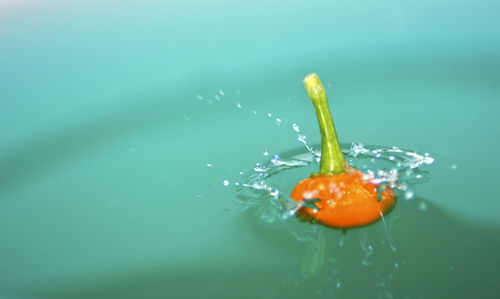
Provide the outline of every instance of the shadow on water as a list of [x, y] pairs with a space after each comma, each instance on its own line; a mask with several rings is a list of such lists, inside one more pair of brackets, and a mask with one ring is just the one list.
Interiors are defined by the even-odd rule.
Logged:
[[[379, 246], [379, 241], [385, 239], [381, 223], [370, 227], [349, 231], [345, 236], [343, 246], [338, 246], [342, 232], [325, 228], [327, 242], [325, 262], [319, 271], [311, 277], [305, 279], [300, 273], [300, 261], [280, 269], [260, 269], [244, 267], [236, 267], [221, 263], [218, 267], [201, 265], [186, 268], [181, 271], [173, 271], [167, 267], [159, 267], [153, 271], [140, 271], [99, 281], [95, 284], [79, 285], [50, 290], [39, 290], [22, 298], [108, 298], [199, 298], [201, 294], [203, 298], [488, 298], [498, 298], [498, 275], [500, 264], [500, 232], [461, 222], [429, 204], [425, 210], [421, 210], [423, 199], [416, 199], [409, 202], [401, 202], [394, 213], [392, 235], [397, 251], [391, 251], [388, 246]], [[255, 224], [255, 216], [246, 214], [242, 218], [242, 234], [259, 234], [261, 242], [270, 242], [285, 251], [289, 245], [292, 252], [304, 252], [305, 244], [290, 238], [291, 232]], [[360, 236], [366, 236], [372, 242], [374, 250], [369, 263], [363, 263], [367, 257], [360, 243]], [[336, 278], [343, 283], [337, 286]]]

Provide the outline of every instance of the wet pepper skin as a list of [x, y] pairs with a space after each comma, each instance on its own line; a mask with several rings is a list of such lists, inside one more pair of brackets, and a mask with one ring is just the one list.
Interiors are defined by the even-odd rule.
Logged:
[[294, 200], [299, 201], [315, 199], [319, 200], [314, 204], [318, 209], [302, 207], [299, 212], [301, 216], [307, 219], [314, 219], [325, 225], [336, 228], [344, 229], [368, 225], [379, 220], [384, 215], [391, 211], [396, 202], [396, 197], [393, 189], [387, 188], [381, 192], [381, 198], [377, 198], [377, 185], [371, 182], [364, 181], [362, 177], [362, 172], [353, 168], [349, 167], [345, 172], [334, 175], [320, 175], [313, 177], [307, 178], [298, 183], [292, 192], [291, 196]]

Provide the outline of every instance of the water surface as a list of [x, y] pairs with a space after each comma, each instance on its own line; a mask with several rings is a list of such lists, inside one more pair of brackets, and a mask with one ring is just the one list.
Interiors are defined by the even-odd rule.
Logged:
[[[319, 298], [495, 298], [499, 265], [498, 152], [500, 77], [498, 3], [490, 1], [396, 3], [392, 1], [353, 3], [322, 1], [305, 1], [233, 3], [222, 1], [170, 3], [155, 1], [0, 1], [0, 189], [0, 296], [7, 298], [160, 298], [168, 297]], [[327, 85], [341, 142], [394, 146], [430, 154], [436, 161], [428, 167], [430, 181], [414, 186], [414, 200], [401, 202], [387, 220], [396, 252], [389, 245], [384, 223], [346, 233], [289, 220], [280, 224], [263, 224], [253, 211], [243, 212], [235, 200], [236, 190], [223, 185], [224, 179], [233, 182], [269, 154], [285, 153], [300, 146], [291, 125], [296, 122], [312, 144], [320, 142], [313, 110], [303, 90], [302, 78], [311, 71], [318, 72]]]

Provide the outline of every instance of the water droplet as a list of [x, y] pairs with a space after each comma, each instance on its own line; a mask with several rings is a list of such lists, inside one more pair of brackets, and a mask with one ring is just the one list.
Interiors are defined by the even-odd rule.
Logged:
[[298, 134], [297, 139], [298, 141], [303, 143], [306, 142], [307, 138], [306, 135], [302, 134]]
[[398, 189], [402, 191], [404, 191], [408, 190], [408, 186], [405, 184], [401, 184], [397, 186], [397, 190]]
[[218, 101], [220, 101], [221, 98], [217, 95], [214, 95], [214, 98]]
[[276, 156], [275, 154], [271, 160], [271, 163], [276, 166], [276, 165], [280, 165], [282, 161], [281, 160], [279, 155], [277, 153]]
[[298, 125], [295, 123], [293, 123], [292, 126], [293, 130], [298, 133], [300, 133], [300, 129], [299, 125]]
[[240, 102], [236, 102], [236, 107], [240, 109], [242, 108], [242, 106]]
[[270, 154], [267, 150], [263, 152], [264, 157], [265, 156], [269, 156]]
[[272, 117], [272, 114], [271, 113], [267, 113], [268, 118], [269, 117]]
[[254, 168], [254, 171], [259, 172], [265, 172], [267, 170], [267, 166], [266, 168], [262, 163], [257, 163]]
[[252, 188], [258, 190], [266, 190], [267, 188], [267, 184], [263, 181], [258, 181], [260, 182], [256, 182], [251, 185]]
[[224, 186], [229, 186], [230, 182], [228, 180], [224, 180], [223, 183]]
[[197, 94], [196, 97], [198, 100], [203, 100], [203, 97], [201, 95]]
[[281, 125], [282, 121], [280, 118], [276, 118], [275, 120], [277, 125], [279, 125], [277, 126]]
[[279, 195], [279, 191], [277, 189], [273, 188], [268, 188], [269, 195], [271, 195], [273, 197], [277, 198]]
[[423, 164], [430, 164], [434, 162], [434, 158], [430, 157], [428, 153], [424, 154], [423, 156], [418, 154], [414, 152], [406, 152], [406, 156], [407, 154], [411, 159], [408, 161], [409, 163], [410, 168], [416, 168], [422, 165]]
[[455, 170], [459, 167], [455, 164], [452, 164], [451, 167], [452, 170]]
[[398, 262], [395, 262], [394, 265], [394, 269], [397, 269], [395, 270], [399, 269], [399, 265], [400, 266]]
[[225, 95], [223, 91], [219, 89], [219, 91], [218, 91], [221, 96], [224, 96]]
[[335, 286], [337, 289], [341, 288], [342, 284], [340, 280], [341, 279], [337, 279], [335, 285]]
[[407, 200], [409, 200], [413, 198], [414, 196], [414, 192], [411, 190], [407, 190], [404, 194], [404, 198]]
[[422, 211], [424, 211], [428, 209], [428, 207], [427, 203], [426, 203], [422, 201], [423, 202], [419, 202], [418, 205], [418, 209]]
[[316, 199], [314, 198], [317, 196], [317, 192], [315, 191], [307, 191], [303, 193], [303, 198], [306, 200]]
[[253, 112], [253, 114], [257, 115], [257, 111], [255, 110], [251, 111]]
[[373, 264], [373, 262], [369, 261], [370, 258], [373, 254], [374, 253], [374, 249], [372, 245], [371, 244], [367, 244], [366, 235], [364, 235], [364, 234], [360, 236], [360, 243], [361, 247], [364, 252], [364, 256], [361, 262], [364, 266], [369, 266]]
[[210, 163], [207, 163], [206, 165], [207, 167], [211, 167], [214, 165]]
[[360, 154], [362, 154], [368, 151], [364, 146], [362, 143], [352, 143], [351, 146], [350, 150], [350, 154], [354, 157], [356, 157]]

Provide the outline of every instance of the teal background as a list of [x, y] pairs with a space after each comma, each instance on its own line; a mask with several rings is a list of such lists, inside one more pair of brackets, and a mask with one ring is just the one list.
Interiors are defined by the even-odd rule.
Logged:
[[[243, 213], [234, 207], [234, 189], [222, 186], [222, 180], [238, 181], [238, 172], [252, 168], [265, 150], [277, 153], [300, 147], [290, 125], [296, 121], [314, 144], [319, 141], [315, 118], [302, 86], [302, 79], [308, 72], [318, 72], [329, 88], [332, 108], [341, 141], [401, 147], [430, 153], [437, 161], [429, 167], [431, 181], [415, 188], [417, 197], [431, 207], [423, 214], [413, 202], [400, 202], [401, 218], [395, 225], [394, 239], [403, 245], [396, 258], [407, 265], [394, 275], [392, 286], [395, 298], [496, 298], [500, 242], [499, 166], [500, 50], [499, 1], [193, 1], [0, 1], [0, 8], [0, 295], [6, 298], [149, 298], [228, 297], [269, 298], [330, 296], [319, 278], [284, 280], [297, 275], [306, 246], [286, 231], [260, 225], [250, 213]], [[347, 282], [335, 298], [375, 297], [369, 271], [379, 268], [359, 269], [359, 242], [348, 234], [346, 241], [350, 252], [343, 257]], [[333, 244], [339, 235], [333, 230], [326, 238]], [[275, 116], [288, 120], [276, 127]], [[384, 263], [387, 251], [380, 256], [380, 265]]]

